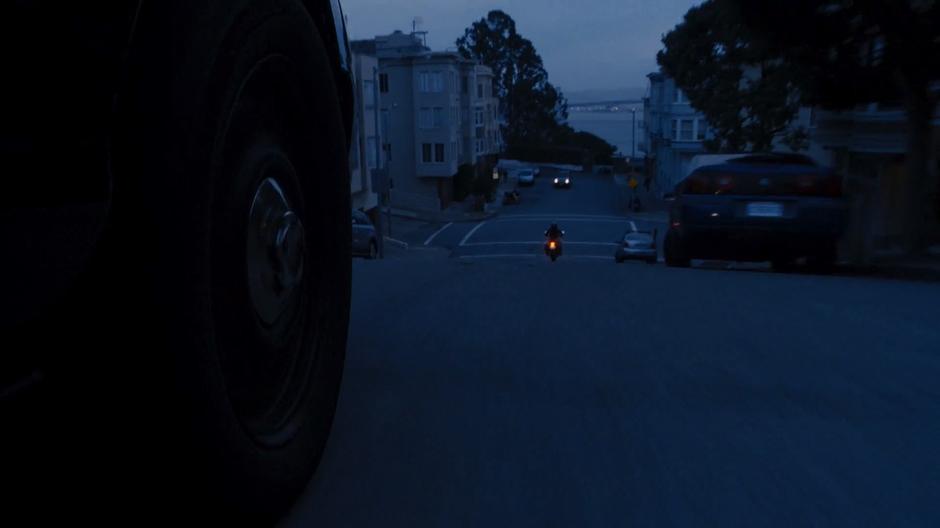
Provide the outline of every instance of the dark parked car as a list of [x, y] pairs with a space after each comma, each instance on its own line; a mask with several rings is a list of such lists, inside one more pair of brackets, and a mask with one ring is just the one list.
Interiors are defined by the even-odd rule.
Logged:
[[0, 101], [0, 142], [4, 187], [0, 197], [0, 268], [0, 390], [4, 436], [0, 466], [16, 494], [5, 496], [4, 506], [29, 508], [29, 516], [66, 511], [69, 517], [117, 520], [128, 513], [199, 519], [208, 511], [220, 523], [272, 525], [307, 484], [320, 459], [334, 415], [345, 356], [351, 287], [348, 149], [353, 132], [354, 108], [351, 58], [339, 0], [129, 0], [117, 2], [0, 2], [5, 95]]
[[678, 185], [670, 213], [670, 223], [664, 244], [665, 259], [668, 266], [689, 266], [691, 259], [751, 261], [771, 261], [776, 269], [788, 269], [798, 258], [806, 257], [809, 264], [822, 271], [830, 269], [837, 259], [836, 247], [846, 222], [846, 208], [842, 197], [841, 176], [832, 170], [815, 164], [807, 158], [790, 156], [754, 155], [719, 164], [699, 167]]
[[352, 254], [355, 256], [361, 256], [370, 259], [375, 259], [378, 255], [378, 247], [376, 230], [369, 217], [362, 212], [357, 210], [352, 210]]

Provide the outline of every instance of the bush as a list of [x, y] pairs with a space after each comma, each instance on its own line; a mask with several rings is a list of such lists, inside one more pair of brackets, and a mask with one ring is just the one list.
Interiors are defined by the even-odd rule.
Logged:
[[460, 202], [464, 201], [473, 191], [474, 187], [475, 173], [473, 165], [467, 164], [463, 164], [458, 167], [458, 171], [454, 178], [453, 186], [454, 188], [454, 200]]

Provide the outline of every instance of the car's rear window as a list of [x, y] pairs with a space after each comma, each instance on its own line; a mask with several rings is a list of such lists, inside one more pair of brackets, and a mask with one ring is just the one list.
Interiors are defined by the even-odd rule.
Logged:
[[837, 174], [825, 171], [811, 170], [763, 170], [757, 171], [735, 170], [717, 170], [710, 168], [693, 172], [682, 184], [681, 190], [682, 194], [701, 195], [763, 195], [786, 196], [815, 196], [836, 197], [841, 196], [841, 179]]

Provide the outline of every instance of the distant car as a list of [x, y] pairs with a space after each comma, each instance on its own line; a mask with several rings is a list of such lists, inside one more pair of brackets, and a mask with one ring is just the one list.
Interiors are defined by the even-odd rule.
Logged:
[[535, 172], [531, 169], [525, 169], [518, 171], [517, 176], [519, 185], [529, 186], [534, 185], [535, 179]]
[[567, 189], [571, 187], [571, 178], [570, 173], [564, 172], [555, 177], [553, 181], [554, 188], [563, 188]]
[[841, 177], [830, 169], [818, 166], [809, 159], [770, 155], [749, 155], [717, 164], [699, 167], [677, 186], [671, 206], [669, 228], [663, 245], [667, 265], [686, 267], [695, 258], [721, 260], [752, 261], [770, 261], [775, 269], [787, 269], [799, 258], [806, 257], [808, 263], [820, 271], [830, 270], [837, 259], [836, 245], [844, 230], [846, 219], [846, 208], [842, 196]]
[[375, 259], [378, 255], [377, 233], [372, 223], [367, 215], [357, 210], [352, 210], [352, 252], [353, 256], [361, 256], [370, 259]]
[[656, 230], [652, 232], [629, 231], [622, 237], [620, 244], [615, 253], [615, 259], [617, 263], [621, 263], [626, 260], [642, 260], [653, 265], [657, 261]]

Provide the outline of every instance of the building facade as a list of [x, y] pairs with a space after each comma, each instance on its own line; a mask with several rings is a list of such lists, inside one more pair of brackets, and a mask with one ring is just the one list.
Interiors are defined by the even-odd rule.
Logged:
[[677, 87], [674, 80], [662, 73], [656, 72], [648, 75], [649, 83], [648, 92], [643, 101], [643, 117], [640, 132], [641, 138], [638, 143], [638, 150], [646, 157], [648, 174], [653, 178], [653, 188], [660, 193], [670, 191], [686, 174], [693, 156], [706, 152], [702, 142], [711, 137], [709, 126], [703, 114], [695, 110], [690, 104], [684, 93]]
[[499, 147], [498, 126], [496, 118], [497, 101], [493, 93], [493, 74], [489, 68], [464, 59], [455, 52], [431, 52], [418, 35], [396, 32], [390, 35], [354, 43], [354, 49], [373, 54], [378, 59], [379, 118], [384, 160], [393, 186], [390, 193], [392, 206], [412, 210], [440, 210], [453, 200], [454, 188], [453, 181], [461, 164], [476, 164], [497, 152]]
[[374, 221], [378, 220], [379, 197], [374, 186], [373, 171], [381, 168], [382, 159], [381, 152], [382, 141], [378, 119], [379, 100], [378, 87], [378, 62], [376, 57], [354, 51], [353, 58], [356, 100], [358, 104], [355, 127], [356, 145], [350, 152], [350, 189], [353, 208], [368, 214]]
[[[863, 262], [879, 253], [900, 250], [905, 238], [905, 215], [910, 206], [907, 185], [908, 124], [905, 110], [898, 105], [869, 104], [860, 106], [851, 111], [835, 112], [807, 108], [810, 140], [810, 154], [819, 162], [832, 167], [844, 175], [844, 186], [853, 212], [847, 249], [852, 260]], [[935, 113], [932, 136], [931, 163], [932, 176], [927, 179], [926, 198], [930, 201], [923, 220], [927, 235], [935, 241], [940, 240], [940, 213], [937, 209], [939, 189], [936, 178], [940, 170], [940, 120]]]

